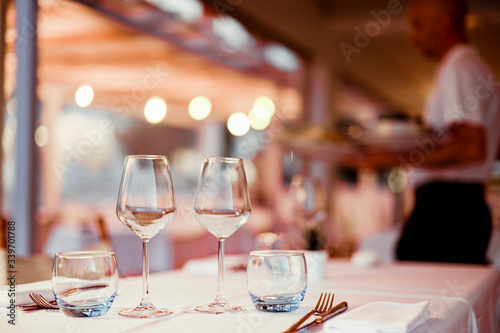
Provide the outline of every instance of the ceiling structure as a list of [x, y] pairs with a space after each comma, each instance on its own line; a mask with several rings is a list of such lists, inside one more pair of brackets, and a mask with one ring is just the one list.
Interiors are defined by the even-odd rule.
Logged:
[[[295, 89], [279, 84], [265, 76], [220, 65], [158, 38], [147, 35], [124, 25], [106, 15], [75, 1], [63, 0], [39, 1], [39, 76], [41, 96], [56, 96], [63, 103], [72, 103], [74, 93], [80, 84], [91, 84], [95, 90], [95, 106], [143, 119], [142, 110], [145, 101], [152, 96], [162, 96], [168, 103], [168, 112], [164, 122], [176, 126], [193, 127], [199, 124], [188, 116], [187, 105], [195, 95], [205, 95], [211, 99], [214, 107], [211, 119], [215, 121], [224, 121], [233, 111], [248, 112], [255, 98], [265, 94], [282, 104], [277, 108], [286, 109], [292, 118], [300, 111], [301, 103], [299, 94]], [[408, 114], [418, 115], [422, 109], [427, 92], [432, 83], [435, 65], [421, 57], [406, 37], [406, 25], [404, 12], [391, 16], [389, 23], [381, 29], [359, 53], [352, 54], [349, 61], [339, 46], [343, 43], [353, 43], [358, 29], [365, 29], [368, 23], [376, 20], [374, 14], [388, 9], [389, 3], [399, 3], [402, 8], [410, 1], [364, 0], [307, 0], [314, 2], [321, 14], [322, 25], [329, 40], [334, 67], [335, 75], [352, 79], [373, 91]], [[500, 77], [500, 41], [500, 2], [493, 0], [470, 0], [470, 38]], [[7, 94], [11, 93], [14, 85], [15, 59], [13, 53], [15, 34], [7, 31], [8, 53], [6, 59], [7, 71]], [[85, 1], [80, 2], [135, 4], [143, 1]], [[14, 27], [15, 14], [11, 13], [8, 19], [8, 27]], [[138, 10], [135, 15], [143, 15]]]
[[[407, 26], [405, 8], [412, 0], [353, 0], [349, 1], [335, 0], [313, 0], [323, 9], [325, 30], [332, 36], [332, 43], [336, 49], [336, 71], [341, 75], [345, 75], [366, 86], [410, 115], [419, 116], [424, 106], [428, 91], [431, 87], [434, 76], [435, 64], [423, 58], [409, 40], [407, 36]], [[470, 12], [468, 19], [468, 34], [469, 38], [490, 65], [499, 78], [500, 75], [500, 1], [494, 0], [468, 0]], [[351, 54], [349, 63], [340, 50], [340, 44], [344, 42], [353, 45], [358, 30], [366, 31], [367, 25], [374, 21], [380, 24], [381, 20], [386, 20], [384, 24], [363, 49], [358, 53]], [[378, 16], [388, 12], [392, 3], [394, 12], [399, 12], [388, 17]]]
[[[261, 72], [249, 70], [237, 70], [227, 64], [222, 65], [181, 48], [157, 37], [148, 35], [124, 25], [96, 10], [74, 1], [62, 0], [40, 1], [38, 30], [39, 46], [38, 64], [39, 94], [41, 101], [62, 104], [74, 104], [74, 93], [80, 85], [87, 84], [93, 86], [95, 98], [92, 106], [144, 121], [143, 111], [145, 102], [152, 96], [160, 96], [167, 101], [167, 115], [161, 123], [182, 127], [196, 127], [200, 123], [188, 117], [188, 105], [192, 98], [198, 95], [208, 96], [214, 106], [209, 120], [222, 123], [234, 112], [249, 112], [255, 99], [263, 95], [269, 96], [292, 114], [300, 109], [300, 98], [297, 90], [272, 76], [280, 72], [270, 66], [265, 67]], [[14, 42], [15, 38], [15, 11], [11, 10], [8, 18], [7, 47], [7, 96], [14, 90], [15, 70]], [[271, 78], [265, 77], [264, 73], [270, 73]]]

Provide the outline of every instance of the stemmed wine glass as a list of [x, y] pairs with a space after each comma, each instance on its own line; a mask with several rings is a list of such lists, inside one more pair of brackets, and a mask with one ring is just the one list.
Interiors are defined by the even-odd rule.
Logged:
[[319, 179], [307, 177], [300, 175], [295, 175], [292, 179], [290, 190], [292, 205], [293, 218], [296, 222], [296, 225], [300, 230], [301, 235], [304, 239], [305, 243], [304, 245], [307, 250], [317, 250], [321, 248], [324, 241], [324, 237], [322, 227], [323, 222], [327, 219], [328, 214], [327, 207], [327, 197], [325, 189], [323, 185]]
[[306, 177], [299, 175], [295, 175], [292, 179], [290, 188], [290, 192], [293, 202], [293, 210], [295, 217], [304, 221], [311, 221], [320, 222], [326, 219], [327, 202], [325, 189], [319, 179]]
[[174, 219], [176, 208], [169, 163], [167, 157], [158, 155], [131, 155], [126, 157], [123, 170], [116, 208], [118, 218], [143, 241], [143, 293], [141, 302], [136, 308], [120, 311], [119, 315], [138, 318], [153, 318], [167, 315], [173, 313], [169, 310], [159, 309], [152, 304], [149, 295], [149, 241]]
[[218, 283], [217, 296], [213, 302], [205, 305], [196, 307], [195, 310], [208, 313], [234, 313], [245, 311], [244, 307], [229, 305], [224, 296], [223, 278], [224, 262], [224, 248], [225, 240], [250, 219], [251, 207], [243, 161], [238, 158], [207, 158], [203, 160], [202, 167], [195, 198], [194, 209], [194, 214], [197, 220], [211, 233], [218, 239]]

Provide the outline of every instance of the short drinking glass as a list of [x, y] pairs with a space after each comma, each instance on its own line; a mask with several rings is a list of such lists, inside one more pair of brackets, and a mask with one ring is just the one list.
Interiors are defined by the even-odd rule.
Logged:
[[247, 279], [248, 291], [253, 303], [258, 310], [270, 312], [287, 312], [294, 311], [300, 307], [306, 292], [307, 286], [307, 269], [303, 251], [268, 250], [270, 251], [251, 251], [249, 257], [247, 267]]
[[91, 317], [100, 316], [106, 314], [110, 307], [116, 295], [118, 279], [116, 258], [114, 253], [109, 251], [74, 251], [57, 253], [54, 260], [52, 282], [55, 298], [60, 308], [65, 315], [72, 317]]

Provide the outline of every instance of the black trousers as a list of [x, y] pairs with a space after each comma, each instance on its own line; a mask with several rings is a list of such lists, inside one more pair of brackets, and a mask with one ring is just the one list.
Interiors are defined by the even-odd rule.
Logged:
[[486, 254], [492, 230], [492, 225], [490, 209], [485, 201], [483, 185], [477, 184], [471, 184], [440, 182], [434, 182], [419, 187], [416, 192], [416, 200], [414, 209], [402, 232], [396, 251], [397, 260], [445, 262], [487, 264]]

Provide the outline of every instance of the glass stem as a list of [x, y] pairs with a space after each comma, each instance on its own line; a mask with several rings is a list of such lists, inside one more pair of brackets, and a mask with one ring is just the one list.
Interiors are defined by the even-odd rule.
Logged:
[[143, 250], [142, 254], [143, 260], [143, 294], [140, 307], [147, 307], [152, 305], [149, 296], [149, 240], [143, 240]]
[[227, 302], [224, 296], [224, 287], [223, 283], [224, 267], [224, 251], [225, 239], [219, 239], [218, 242], [218, 277], [217, 292], [217, 296], [215, 302], [218, 303], [225, 303]]

